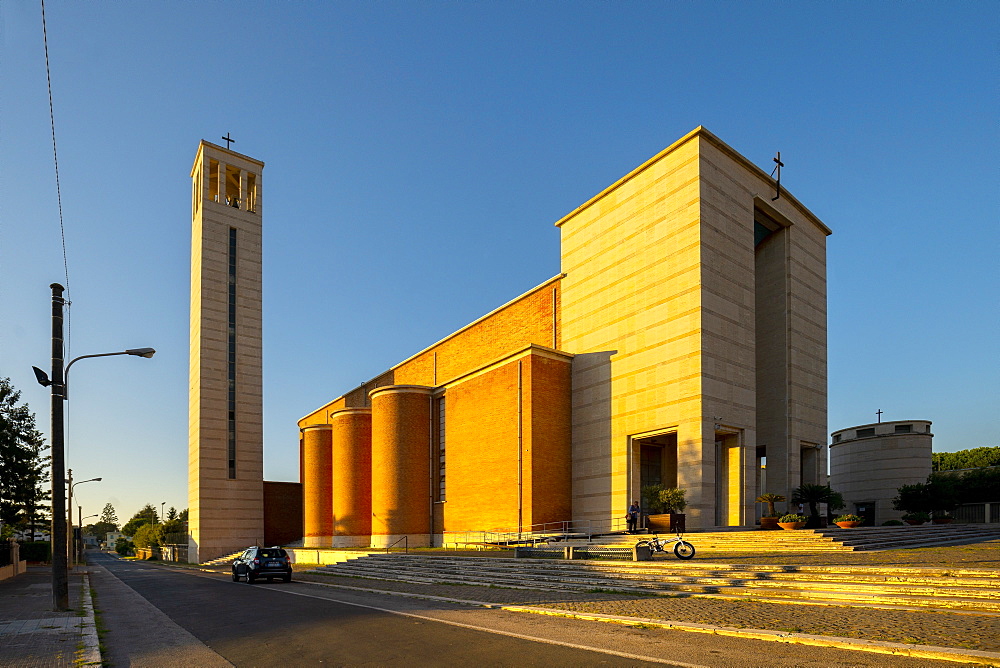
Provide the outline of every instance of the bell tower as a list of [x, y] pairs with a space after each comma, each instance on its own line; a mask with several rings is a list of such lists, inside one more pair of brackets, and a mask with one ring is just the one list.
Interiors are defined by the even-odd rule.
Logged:
[[189, 562], [201, 563], [263, 541], [262, 346], [262, 161], [202, 140], [192, 168], [192, 214], [189, 407]]

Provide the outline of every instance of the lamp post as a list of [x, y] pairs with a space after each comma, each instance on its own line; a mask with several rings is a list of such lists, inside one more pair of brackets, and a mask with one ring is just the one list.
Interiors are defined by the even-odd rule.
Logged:
[[163, 509], [165, 505], [165, 501], [161, 503], [161, 512], [159, 518], [160, 525], [164, 522], [163, 515]]
[[82, 522], [86, 519], [89, 519], [93, 517], [98, 517], [98, 514], [88, 515], [90, 516], [84, 517], [82, 515], [82, 506], [78, 506], [78, 526], [81, 531], [81, 536], [79, 545], [82, 546], [77, 552], [76, 558], [78, 562], [81, 558], [82, 554], [82, 548], [83, 539], [82, 530], [83, 526]]
[[78, 485], [89, 482], [102, 481], [101, 477], [80, 481], [73, 483], [72, 478], [72, 469], [68, 469], [69, 477], [67, 483], [69, 490], [68, 498], [67, 533], [67, 569], [73, 567], [75, 550], [71, 548], [73, 544], [72, 525], [72, 504], [73, 488]]
[[[51, 418], [50, 435], [51, 439], [52, 493], [51, 505], [52, 517], [51, 539], [52, 543], [52, 584], [53, 606], [56, 611], [68, 610], [68, 572], [64, 532], [58, 526], [67, 511], [65, 503], [64, 411], [63, 403], [66, 398], [66, 384], [64, 368], [63, 329], [64, 286], [54, 282], [51, 286], [51, 378], [41, 369], [32, 367], [38, 382], [44, 387], [51, 387]], [[156, 352], [151, 348], [140, 348], [120, 352], [76, 357], [65, 368], [65, 372], [75, 362], [86, 357], [126, 354], [149, 358]]]

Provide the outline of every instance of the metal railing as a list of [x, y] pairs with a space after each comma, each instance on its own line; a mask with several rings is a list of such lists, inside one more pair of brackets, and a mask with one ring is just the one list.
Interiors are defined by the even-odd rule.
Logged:
[[408, 553], [408, 537], [409, 536], [405, 535], [385, 548], [387, 554], [389, 554], [390, 550], [401, 542], [405, 543], [404, 544], [404, 553]]
[[583, 538], [590, 540], [596, 535], [609, 534], [626, 531], [627, 523], [624, 517], [603, 519], [571, 520], [534, 524], [529, 526], [504, 528], [490, 530], [465, 532], [461, 538], [454, 536], [450, 542], [470, 544], [479, 544], [503, 546], [525, 545], [532, 546], [570, 538]]

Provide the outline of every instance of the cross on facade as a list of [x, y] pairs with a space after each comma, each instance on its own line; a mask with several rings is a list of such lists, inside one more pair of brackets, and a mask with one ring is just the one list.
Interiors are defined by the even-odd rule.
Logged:
[[776, 196], [772, 200], [772, 202], [780, 198], [781, 190], [780, 182], [781, 174], [781, 167], [784, 166], [780, 158], [780, 151], [778, 151], [775, 158], [772, 159], [776, 164], [775, 168], [772, 172], [772, 177], [777, 171]]
[[880, 408], [877, 412], [878, 421], [880, 424], [881, 420], [881, 416], [883, 412]]
[[235, 142], [235, 140], [230, 138], [230, 134], [228, 131], [226, 136], [222, 137], [223, 140], [227, 142], [227, 149], [230, 149], [230, 144], [231, 142]]

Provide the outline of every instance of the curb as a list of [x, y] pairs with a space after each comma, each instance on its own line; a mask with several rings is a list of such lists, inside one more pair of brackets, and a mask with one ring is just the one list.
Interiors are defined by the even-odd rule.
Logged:
[[80, 624], [83, 648], [77, 654], [77, 665], [95, 665], [99, 666], [103, 664], [96, 627], [95, 615], [92, 598], [89, 574], [83, 573], [83, 594], [81, 598], [81, 602], [85, 615], [81, 624]]

